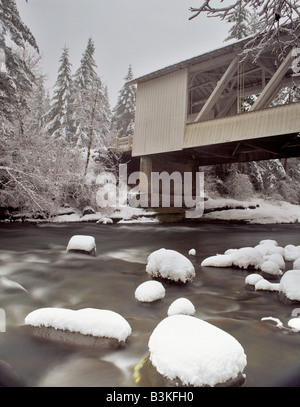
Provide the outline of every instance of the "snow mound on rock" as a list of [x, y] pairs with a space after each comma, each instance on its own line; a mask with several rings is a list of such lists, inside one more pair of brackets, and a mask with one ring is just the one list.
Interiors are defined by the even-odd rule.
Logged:
[[176, 300], [170, 305], [170, 306], [168, 310], [168, 316], [176, 315], [180, 314], [187, 315], [194, 315], [195, 313], [195, 308], [191, 301], [185, 298], [180, 298]]
[[160, 374], [172, 380], [179, 379], [183, 385], [192, 386], [214, 386], [220, 383], [224, 383], [231, 379], [236, 379], [243, 371], [247, 363], [246, 356], [243, 348], [239, 342], [229, 334], [222, 330], [204, 321], [191, 316], [183, 315], [173, 315], [163, 320], [154, 330], [149, 340], [150, 361]]
[[160, 282], [156, 281], [148, 281], [143, 283], [138, 286], [135, 292], [135, 297], [138, 301], [143, 302], [152, 302], [156, 301], [165, 297], [165, 289], [164, 287]]
[[214, 267], [228, 267], [232, 266], [233, 262], [231, 254], [219, 254], [221, 255], [211, 256], [207, 258], [202, 261], [201, 266]]
[[300, 270], [288, 270], [282, 277], [280, 281], [280, 288], [281, 292], [283, 292], [287, 298], [293, 301], [300, 301]]
[[177, 282], [181, 282], [185, 283], [192, 280], [195, 276], [195, 270], [193, 265], [190, 260], [178, 252], [173, 250], [167, 250], [163, 248], [158, 250], [157, 250], [150, 254], [147, 261], [146, 271], [150, 276], [155, 277], [159, 277]]
[[260, 267], [262, 272], [269, 274], [273, 276], [280, 276], [284, 273], [280, 270], [279, 264], [271, 260], [267, 260], [262, 263], [261, 267]]
[[74, 235], [69, 241], [67, 248], [67, 252], [80, 252], [89, 254], [94, 255], [96, 254], [96, 245], [95, 238], [91, 236], [79, 235]]
[[88, 308], [74, 311], [74, 310], [59, 308], [42, 308], [34, 311], [27, 315], [25, 319], [25, 324], [36, 327], [50, 327], [61, 330], [79, 333], [83, 335], [91, 335], [97, 337], [115, 338], [120, 342], [125, 342], [128, 336], [130, 336], [132, 332], [130, 325], [120, 314], [112, 311]]

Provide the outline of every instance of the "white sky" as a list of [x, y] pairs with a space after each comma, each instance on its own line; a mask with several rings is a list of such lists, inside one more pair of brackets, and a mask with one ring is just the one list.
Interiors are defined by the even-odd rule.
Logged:
[[104, 84], [108, 86], [111, 108], [115, 106], [119, 92], [124, 84], [124, 78], [127, 74], [129, 65], [132, 65], [134, 77], [138, 77], [156, 70], [226, 45], [223, 41], [227, 36], [230, 25], [215, 18], [199, 17], [190, 21], [187, 19], [192, 15], [188, 8], [200, 6], [202, 0], [27, 0], [15, 0], [22, 19], [34, 35], [40, 49], [42, 60], [43, 72], [48, 75], [47, 87], [51, 90], [55, 84], [62, 48], [66, 45], [69, 49], [71, 63], [75, 72], [79, 66], [82, 55], [86, 48], [88, 38], [92, 37], [95, 43], [96, 50], [95, 57], [98, 67], [98, 72]]

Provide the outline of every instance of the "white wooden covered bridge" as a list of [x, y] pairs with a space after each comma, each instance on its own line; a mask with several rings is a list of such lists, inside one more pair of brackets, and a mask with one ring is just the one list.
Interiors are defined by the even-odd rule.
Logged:
[[[276, 55], [270, 50], [264, 51], [254, 63], [253, 57], [241, 57], [246, 40], [238, 42], [167, 67], [136, 79], [127, 84], [137, 84], [137, 94], [134, 136], [131, 142], [131, 155], [133, 160], [139, 160], [140, 170], [147, 174], [153, 171], [192, 171], [203, 165], [224, 163], [253, 161], [274, 158], [300, 156], [300, 98], [294, 97], [293, 92], [300, 83], [300, 76], [292, 69], [295, 56], [293, 49], [288, 49], [285, 58], [278, 61]], [[281, 105], [274, 103], [282, 90]]]

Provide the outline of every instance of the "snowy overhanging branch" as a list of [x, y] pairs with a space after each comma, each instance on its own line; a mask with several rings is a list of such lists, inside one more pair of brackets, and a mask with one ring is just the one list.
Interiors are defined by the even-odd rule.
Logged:
[[[222, 20], [233, 15], [238, 7], [247, 7], [253, 9], [261, 19], [261, 23], [267, 23], [266, 29], [272, 28], [275, 22], [282, 18], [286, 18], [290, 21], [300, 16], [300, 4], [299, 0], [238, 0], [230, 5], [223, 7], [217, 7], [211, 6], [213, 0], [207, 0], [198, 8], [191, 7], [190, 10], [193, 14], [189, 19], [193, 19], [202, 13], [206, 13], [210, 17], [220, 17]], [[220, 1], [223, 3], [223, 0]]]
[[249, 41], [246, 45], [245, 50], [246, 53], [253, 52], [257, 53], [256, 57], [257, 59], [262, 51], [267, 47], [273, 47], [281, 58], [283, 56], [286, 48], [292, 46], [299, 46], [300, 12], [300, 0], [238, 0], [226, 6], [224, 1], [205, 0], [201, 6], [197, 8], [191, 6], [190, 11], [194, 14], [188, 19], [191, 20], [197, 17], [201, 14], [205, 14], [208, 17], [216, 17], [222, 20], [229, 22], [234, 19], [234, 16], [238, 9], [246, 8], [255, 12], [258, 20], [256, 28], [256, 33]]

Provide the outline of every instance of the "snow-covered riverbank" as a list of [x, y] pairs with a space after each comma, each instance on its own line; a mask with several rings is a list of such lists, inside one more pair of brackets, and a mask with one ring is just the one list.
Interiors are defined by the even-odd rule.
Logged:
[[[283, 201], [268, 201], [261, 198], [254, 197], [250, 200], [243, 201], [227, 198], [209, 199], [204, 202], [204, 213], [199, 219], [193, 219], [193, 222], [232, 222], [252, 224], [291, 224], [300, 222], [300, 206]], [[1, 222], [17, 221], [22, 222], [43, 222], [47, 221], [53, 223], [95, 222], [101, 224], [109, 224], [116, 223], [120, 224], [149, 223], [157, 223], [182, 221], [184, 218], [184, 211], [181, 207], [177, 210], [173, 208], [169, 211], [162, 211], [154, 209], [134, 208], [128, 206], [124, 206], [119, 208], [107, 210], [99, 211], [89, 208], [83, 211], [73, 208], [68, 207], [60, 209], [56, 215], [51, 217], [49, 220], [32, 218], [29, 213], [16, 213], [5, 219]]]

